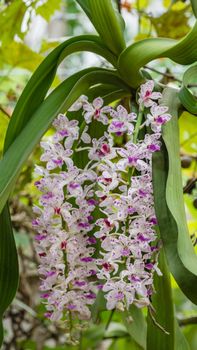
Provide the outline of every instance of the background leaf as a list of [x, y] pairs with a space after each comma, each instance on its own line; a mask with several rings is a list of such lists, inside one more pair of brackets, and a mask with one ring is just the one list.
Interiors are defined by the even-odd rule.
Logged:
[[179, 39], [186, 35], [189, 32], [190, 28], [188, 20], [189, 22], [189, 17], [187, 11], [190, 6], [183, 4], [183, 8], [179, 9], [181, 10], [177, 10], [172, 6], [169, 10], [158, 17], [149, 17], [152, 23], [153, 24], [158, 36], [162, 37], [166, 37], [175, 39]]
[[57, 9], [58, 10], [59, 10], [62, 4], [62, 1], [60, 0], [49, 0], [51, 1], [47, 1], [38, 7], [36, 9], [36, 14], [41, 16], [48, 21]]
[[24, 16], [27, 9], [27, 8], [24, 2], [20, 0], [14, 0], [14, 2], [9, 4], [8, 6], [1, 11], [0, 12], [0, 28], [3, 29], [0, 34], [0, 38], [2, 42], [7, 44], [13, 40], [16, 33], [19, 37], [23, 37], [24, 33], [21, 32], [21, 27], [23, 19]]
[[175, 350], [177, 349], [178, 350], [191, 350], [189, 345], [183, 333], [178, 324], [177, 320], [175, 320]]
[[[4, 64], [8, 64], [14, 68], [15, 67], [21, 67], [28, 70], [32, 71], [36, 69], [43, 59], [43, 56], [31, 50], [31, 49], [21, 42], [17, 42], [13, 41], [11, 42], [6, 43], [1, 47], [0, 48], [0, 67]], [[14, 54], [10, 54], [11, 52], [13, 53], [14, 51]]]
[[134, 305], [132, 305], [129, 310], [122, 313], [122, 318], [125, 325], [131, 337], [136, 343], [137, 344], [139, 349], [146, 349], [146, 344], [147, 326], [144, 315], [143, 316], [142, 310], [138, 308]]
[[195, 155], [197, 152], [197, 132], [195, 129], [196, 121], [197, 123], [196, 117], [188, 112], [184, 111], [181, 115], [179, 119], [180, 135], [180, 141], [181, 151], [182, 151], [187, 154]]

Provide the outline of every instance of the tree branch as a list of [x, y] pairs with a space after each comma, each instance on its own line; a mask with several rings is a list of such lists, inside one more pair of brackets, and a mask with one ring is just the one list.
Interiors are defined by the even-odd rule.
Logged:
[[163, 75], [163, 76], [168, 78], [179, 82], [181, 83], [183, 82], [179, 79], [175, 77], [170, 73], [158, 71], [157, 69], [147, 66], [145, 66], [143, 67], [154, 72], [158, 74]]
[[197, 324], [197, 316], [195, 316], [193, 317], [188, 318], [184, 319], [178, 320], [179, 326], [185, 326], [195, 324]]
[[11, 116], [7, 111], [8, 110], [4, 109], [0, 104], [0, 111], [4, 112], [2, 113], [5, 114], [10, 120]]
[[195, 186], [195, 184], [197, 180], [197, 178], [194, 178], [190, 179], [190, 180], [183, 189], [183, 193], [190, 193], [188, 194], [192, 193], [190, 192]]

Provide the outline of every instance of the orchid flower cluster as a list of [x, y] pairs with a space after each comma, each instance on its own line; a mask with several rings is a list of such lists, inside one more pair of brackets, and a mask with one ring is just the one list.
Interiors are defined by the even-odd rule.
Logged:
[[[91, 104], [86, 96], [82, 96], [69, 110], [69, 116], [81, 110], [83, 121], [80, 128], [78, 121], [61, 114], [54, 121], [55, 132], [51, 140], [40, 143], [44, 151], [40, 159], [45, 165], [36, 167], [37, 180], [35, 184], [41, 194], [39, 205], [33, 208], [36, 215], [33, 225], [37, 232], [36, 238], [36, 248], [40, 260], [39, 273], [41, 277], [41, 292], [47, 308], [46, 317], [54, 321], [76, 319], [87, 320], [91, 317], [90, 306], [94, 303], [99, 290], [103, 290], [107, 310], [117, 309], [123, 310], [134, 304], [138, 307], [149, 306], [150, 297], [154, 290], [153, 283], [153, 272], [162, 275], [158, 267], [159, 239], [155, 231], [156, 219], [154, 208], [151, 167], [153, 153], [159, 151], [162, 125], [172, 118], [167, 112], [168, 108], [157, 103], [163, 94], [154, 91], [154, 82], [150, 80], [140, 87], [139, 98], [139, 115], [127, 111], [121, 104], [115, 108], [103, 105], [104, 101], [99, 96]], [[90, 126], [92, 124], [104, 131], [100, 138], [91, 137]], [[82, 168], [79, 160], [87, 157], [86, 165]]]

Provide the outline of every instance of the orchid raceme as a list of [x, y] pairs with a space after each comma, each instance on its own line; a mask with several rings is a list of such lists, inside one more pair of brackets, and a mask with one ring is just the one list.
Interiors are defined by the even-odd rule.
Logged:
[[[137, 348], [145, 350], [189, 350], [188, 335], [184, 327], [183, 333], [177, 323], [187, 324], [176, 318], [176, 298], [172, 293], [170, 272], [181, 290], [192, 303], [197, 304], [197, 279], [194, 228], [187, 214], [191, 211], [191, 218], [196, 202], [192, 203], [194, 190], [195, 152], [195, 134], [193, 128], [197, 111], [196, 97], [197, 23], [191, 16], [191, 7], [196, 18], [196, 1], [174, 1], [169, 8], [167, 2], [161, 7], [167, 11], [157, 17], [153, 14], [149, 16], [150, 28], [139, 21], [137, 37], [134, 30], [135, 22], [128, 28], [124, 17], [126, 8], [132, 12], [131, 23], [136, 15], [144, 21], [154, 1], [144, 3], [114, 0], [75, 0], [65, 5], [69, 14], [75, 13], [71, 23], [72, 30], [63, 34], [72, 36], [61, 43], [47, 43], [40, 48], [41, 56], [46, 49], [46, 56], [30, 78], [19, 99], [10, 119], [5, 105], [1, 109], [1, 118], [6, 117], [1, 145], [2, 155], [0, 162], [0, 348], [3, 343], [3, 318], [16, 293], [18, 286], [19, 272], [15, 239], [18, 239], [18, 226], [15, 222], [15, 195], [19, 204], [32, 206], [31, 193], [28, 192], [28, 201], [24, 196], [26, 191], [18, 191], [17, 178], [20, 185], [24, 186], [23, 178], [29, 181], [30, 167], [25, 165], [28, 158], [37, 164], [35, 171], [35, 199], [33, 227], [36, 233], [35, 242], [39, 262], [40, 290], [46, 319], [42, 323], [46, 327], [59, 330], [60, 344], [67, 342], [72, 346], [78, 344], [81, 350], [106, 348], [113, 349]], [[61, 1], [18, 1], [3, 1], [2, 11], [4, 25], [19, 16], [17, 30], [6, 31], [9, 35], [2, 34], [2, 48], [8, 50], [19, 49], [21, 60], [11, 60], [9, 54], [2, 55], [6, 76], [10, 71], [6, 66], [30, 68], [29, 51], [22, 43], [25, 36], [24, 23], [27, 28], [37, 12], [50, 18], [47, 7], [60, 6]], [[90, 21], [95, 34], [84, 34], [75, 36], [75, 21], [81, 26], [82, 22], [78, 20], [79, 4]], [[82, 51], [100, 56], [101, 60], [94, 60], [95, 65], [81, 70], [76, 60], [63, 63], [71, 54], [79, 53], [80, 67], [83, 63]], [[162, 24], [177, 15], [180, 20], [178, 31]], [[32, 347], [34, 343], [13, 337], [14, 347]], [[182, 179], [182, 157], [189, 155], [188, 169]], [[42, 154], [38, 165], [36, 153], [32, 153], [41, 139]], [[183, 78], [179, 75], [183, 68], [174, 71], [174, 63], [187, 66]], [[65, 79], [57, 79], [61, 63], [66, 70]], [[33, 314], [29, 308], [38, 302], [26, 305], [26, 293], [24, 311]], [[6, 99], [12, 108], [16, 101], [8, 97], [6, 89]], [[20, 77], [17, 83], [13, 80], [14, 91], [20, 89]], [[41, 344], [39, 335], [39, 347], [51, 346], [50, 340]], [[26, 176], [18, 177], [23, 168]], [[11, 213], [8, 202], [11, 198]], [[127, 42], [128, 35], [132, 42]], [[49, 127], [49, 132], [43, 137]]]
[[[148, 81], [140, 87], [139, 100], [139, 109], [143, 116], [141, 126], [137, 125], [138, 115], [122, 106], [104, 106], [104, 101], [99, 97], [90, 102], [86, 96], [82, 96], [70, 109], [73, 119], [68, 120], [66, 115], [60, 114], [53, 123], [55, 130], [53, 137], [46, 142], [41, 142], [43, 166], [36, 166], [35, 171], [38, 177], [35, 185], [41, 193], [39, 205], [33, 208], [36, 215], [33, 225], [37, 232], [36, 239], [36, 248], [40, 261], [39, 272], [41, 276], [41, 285], [42, 297], [47, 308], [46, 316], [53, 321], [76, 322], [77, 318], [81, 320], [88, 320], [91, 316], [90, 307], [94, 302], [99, 290], [103, 290], [107, 310], [119, 309], [123, 310], [134, 304], [138, 307], [149, 306], [150, 296], [154, 292], [153, 273], [162, 274], [157, 266], [160, 242], [155, 229], [157, 222], [154, 209], [152, 181], [152, 154], [160, 150], [161, 127], [172, 117], [167, 113], [167, 107], [158, 104], [161, 93], [153, 92], [154, 82]], [[105, 129], [101, 138], [92, 138], [89, 129], [92, 120]], [[75, 154], [79, 157], [81, 152], [87, 154], [87, 163], [83, 169], [75, 165]], [[79, 126], [74, 114], [80, 109], [84, 122]], [[137, 132], [136, 143], [134, 136]], [[144, 137], [140, 136], [142, 130]]]

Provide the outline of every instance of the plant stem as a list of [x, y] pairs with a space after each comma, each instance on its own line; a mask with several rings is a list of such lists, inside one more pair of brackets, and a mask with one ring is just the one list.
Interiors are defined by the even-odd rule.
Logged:
[[139, 112], [135, 128], [133, 136], [133, 142], [136, 143], [137, 141], [138, 135], [142, 121], [143, 115], [144, 110], [139, 110]]

